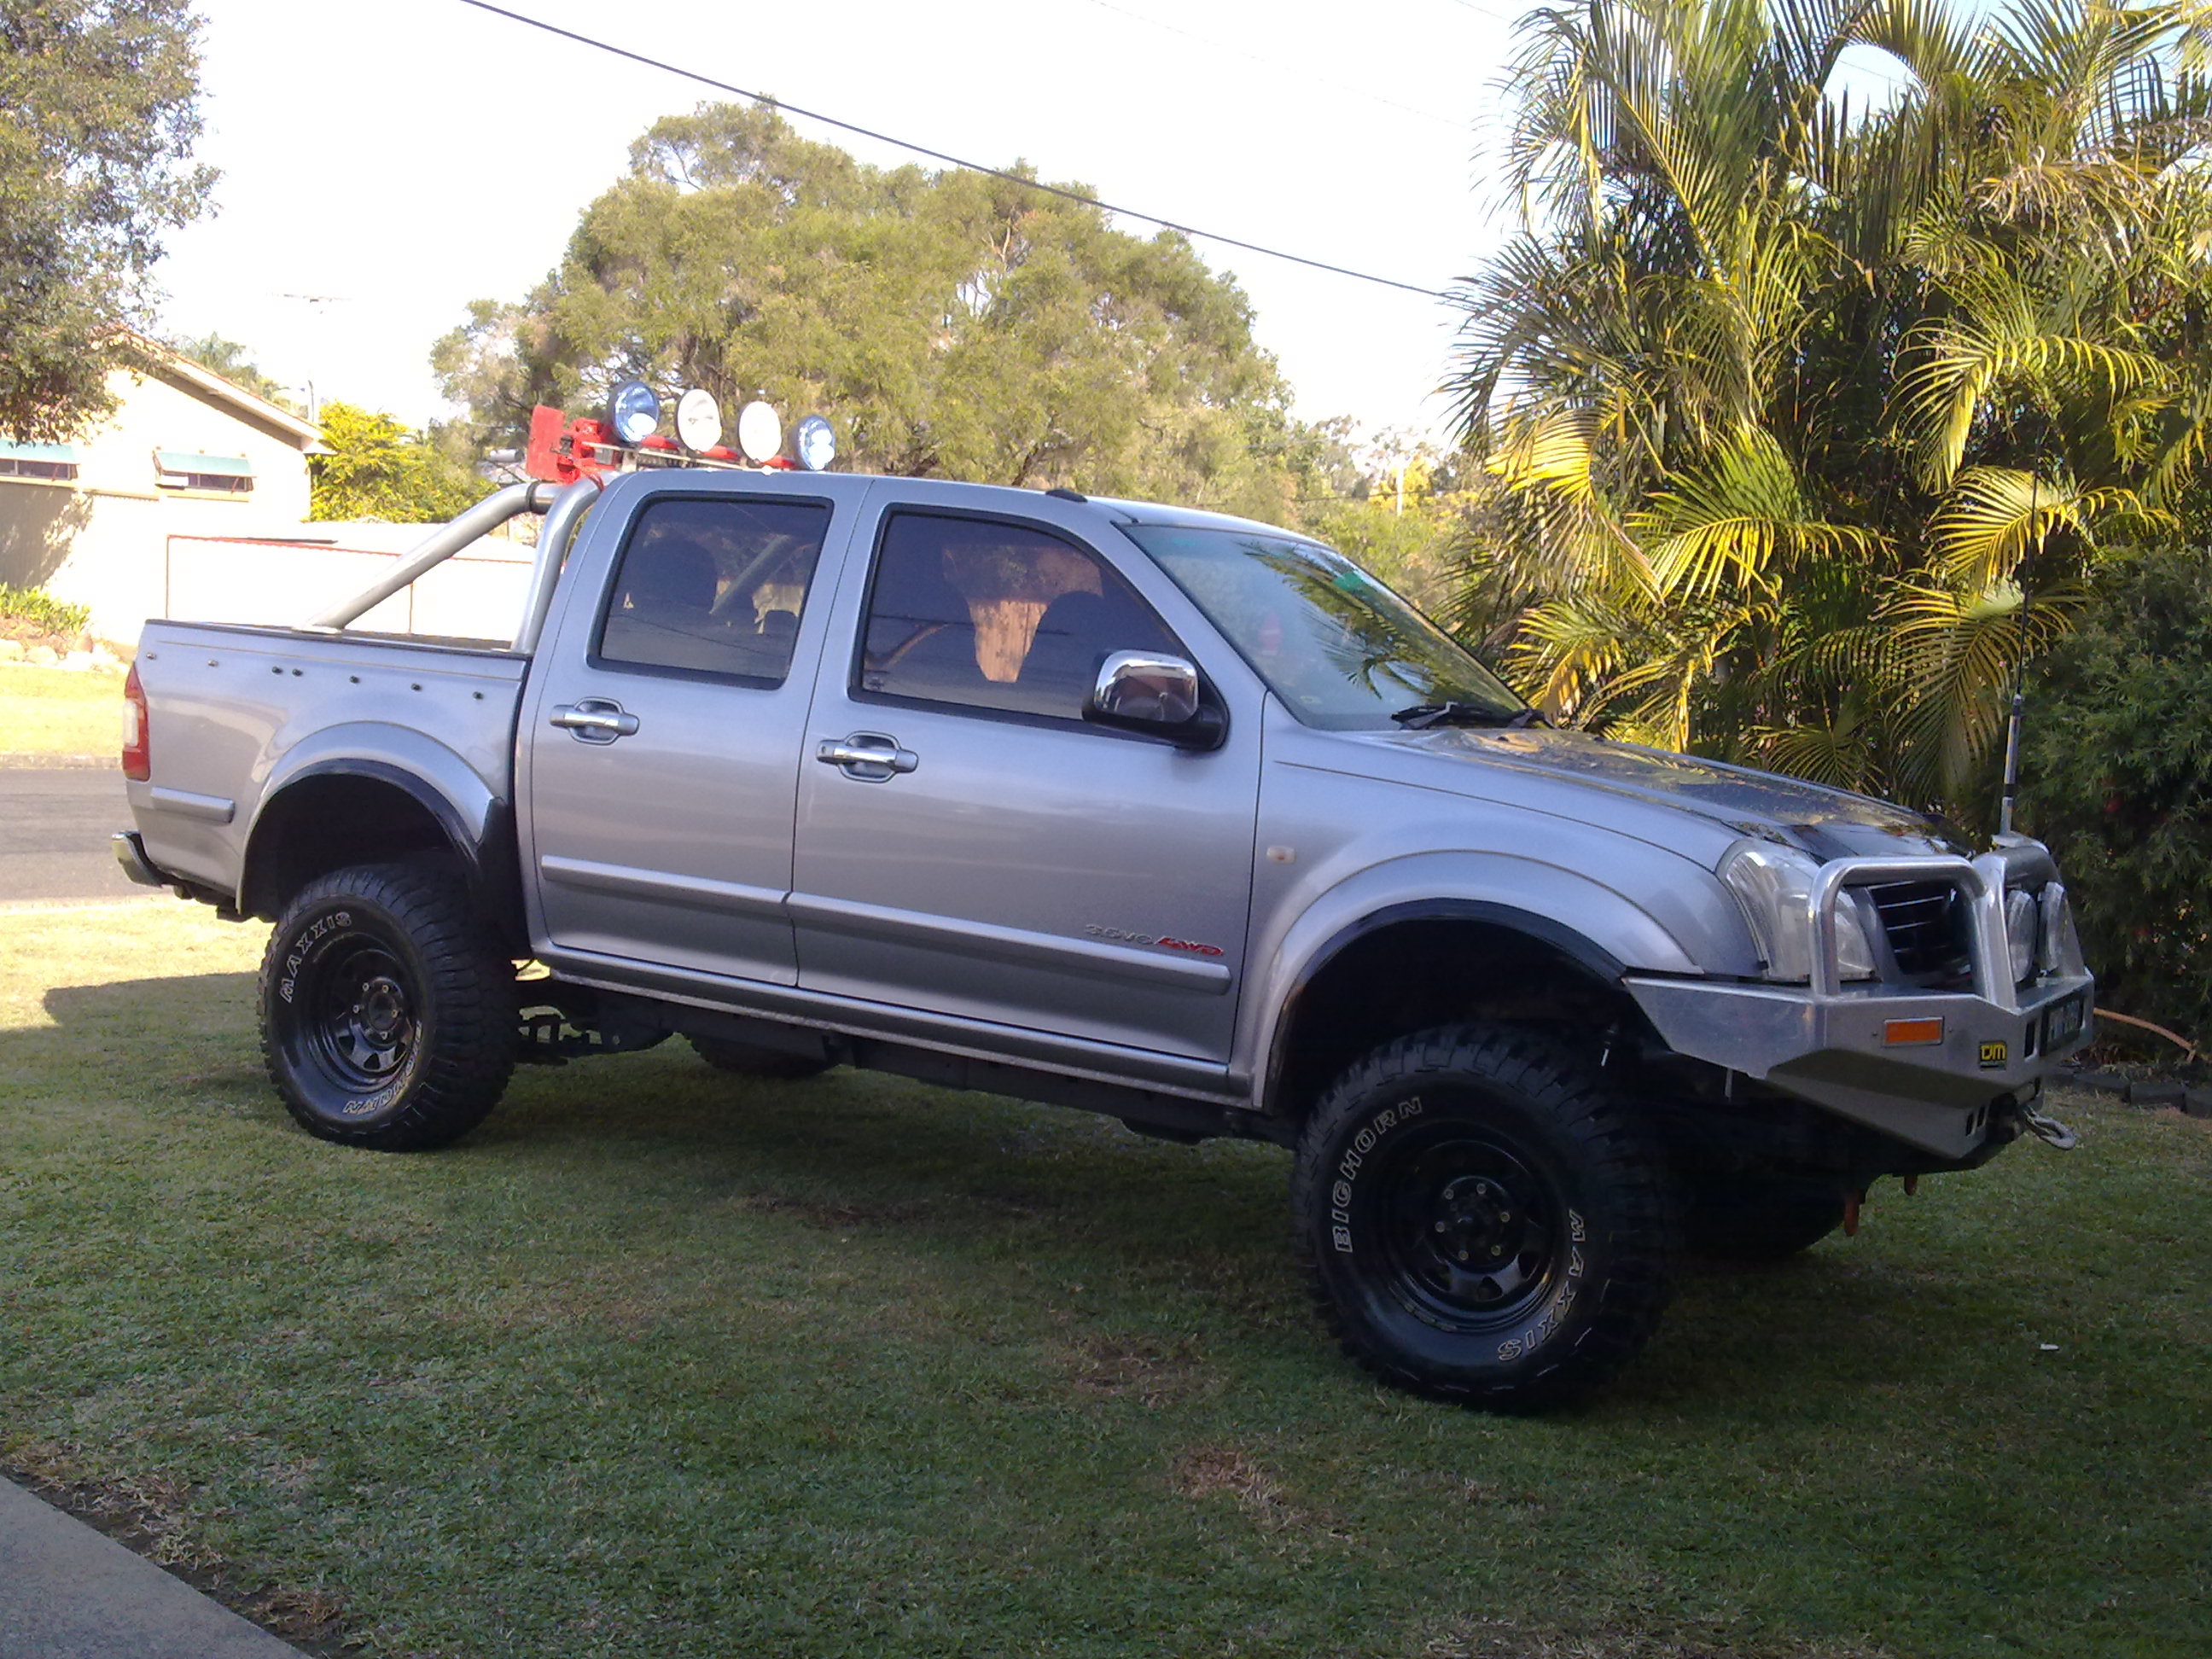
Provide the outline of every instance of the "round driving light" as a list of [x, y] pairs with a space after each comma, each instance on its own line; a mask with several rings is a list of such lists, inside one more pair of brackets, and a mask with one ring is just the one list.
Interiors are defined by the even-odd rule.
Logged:
[[765, 463], [780, 453], [782, 447], [781, 421], [774, 408], [764, 401], [755, 400], [739, 410], [737, 427], [738, 448], [746, 459], [757, 464]]
[[702, 388], [693, 388], [684, 392], [678, 401], [675, 420], [678, 437], [685, 448], [695, 453], [711, 448], [720, 443], [723, 427], [719, 408], [712, 395]]
[[660, 401], [657, 394], [642, 381], [629, 380], [618, 384], [609, 395], [608, 422], [623, 444], [635, 446], [658, 428], [660, 418]]
[[2040, 898], [2041, 921], [2037, 954], [2038, 967], [2047, 972], [2074, 975], [2085, 972], [2077, 932], [2064, 885], [2055, 881], [2046, 884]]
[[801, 419], [794, 428], [793, 447], [796, 458], [805, 469], [817, 471], [825, 470], [836, 458], [836, 444], [834, 431], [827, 419], [818, 415], [808, 415]]
[[2004, 908], [2010, 969], [2015, 984], [2030, 978], [2036, 970], [2036, 949], [2040, 931], [2039, 908], [2036, 895], [2024, 889], [2013, 889], [2005, 894]]

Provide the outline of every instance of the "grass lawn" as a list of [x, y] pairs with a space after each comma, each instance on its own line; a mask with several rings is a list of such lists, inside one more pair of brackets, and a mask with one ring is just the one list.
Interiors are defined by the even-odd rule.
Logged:
[[0, 752], [113, 755], [120, 750], [123, 673], [93, 670], [77, 672], [9, 664], [0, 665]]
[[376, 1653], [466, 1656], [1374, 1656], [1393, 1659], [1830, 1659], [1868, 1656], [2203, 1656], [2212, 1633], [2212, 1123], [2069, 1101], [2082, 1149], [2016, 1148], [1984, 1172], [1878, 1191], [1863, 1231], [1774, 1270], [1693, 1269], [1656, 1346], [1609, 1394], [1562, 1416], [1498, 1419], [1376, 1390], [1322, 1344], [1285, 1258], [1285, 1155], [1255, 1146], [1163, 1146], [1100, 1120], [840, 1071], [808, 1084], [742, 1085], [707, 1070], [682, 1047], [520, 1074], [505, 1107], [458, 1149], [413, 1158], [340, 1151], [295, 1129], [258, 1074], [249, 971], [263, 935], [179, 905], [0, 916], [0, 1459], [51, 1478], [134, 1496], [173, 1554], [285, 1589]]

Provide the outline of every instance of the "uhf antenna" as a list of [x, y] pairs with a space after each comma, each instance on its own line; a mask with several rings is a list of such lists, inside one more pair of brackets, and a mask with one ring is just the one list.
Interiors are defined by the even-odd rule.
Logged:
[[2030, 583], [2036, 558], [2043, 549], [2045, 529], [2039, 514], [2039, 474], [2031, 470], [2030, 514], [2034, 533], [2034, 543], [2024, 551], [2016, 575], [2019, 590], [2019, 647], [2009, 713], [2000, 807], [1999, 835], [2013, 834], [2025, 706], [2025, 678], [2030, 649]]

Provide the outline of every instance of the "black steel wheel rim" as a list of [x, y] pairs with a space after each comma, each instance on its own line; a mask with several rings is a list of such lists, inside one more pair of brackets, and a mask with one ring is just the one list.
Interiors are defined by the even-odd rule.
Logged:
[[340, 939], [319, 952], [303, 974], [305, 1032], [309, 1049], [319, 1067], [349, 1090], [366, 1093], [384, 1088], [404, 1073], [419, 1042], [418, 1000], [411, 972], [396, 954], [380, 941], [355, 936]]
[[1525, 1149], [1476, 1123], [1435, 1120], [1419, 1126], [1391, 1148], [1376, 1183], [1382, 1263], [1393, 1293], [1410, 1311], [1431, 1324], [1456, 1331], [1484, 1331], [1515, 1325], [1552, 1293], [1568, 1262], [1567, 1206], [1558, 1183]]

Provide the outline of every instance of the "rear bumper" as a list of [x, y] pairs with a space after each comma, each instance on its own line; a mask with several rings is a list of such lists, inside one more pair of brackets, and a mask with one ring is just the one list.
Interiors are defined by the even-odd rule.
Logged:
[[111, 845], [117, 861], [125, 876], [136, 884], [155, 888], [172, 886], [177, 879], [162, 872], [148, 859], [141, 836], [136, 830], [115, 833], [111, 838]]
[[[2048, 977], [2011, 995], [2012, 1006], [1971, 992], [1938, 993], [1870, 985], [1818, 994], [1798, 987], [1633, 977], [1624, 983], [1670, 1049], [1747, 1075], [1945, 1159], [1968, 1158], [1987, 1140], [2008, 1108], [2032, 1100], [2059, 1061], [2094, 1037], [2094, 979], [2081, 975]], [[1890, 1022], [1912, 1021], [1914, 1041], [1899, 1042]], [[1940, 1021], [1940, 1036], [1928, 1031], [1930, 1021]]]

